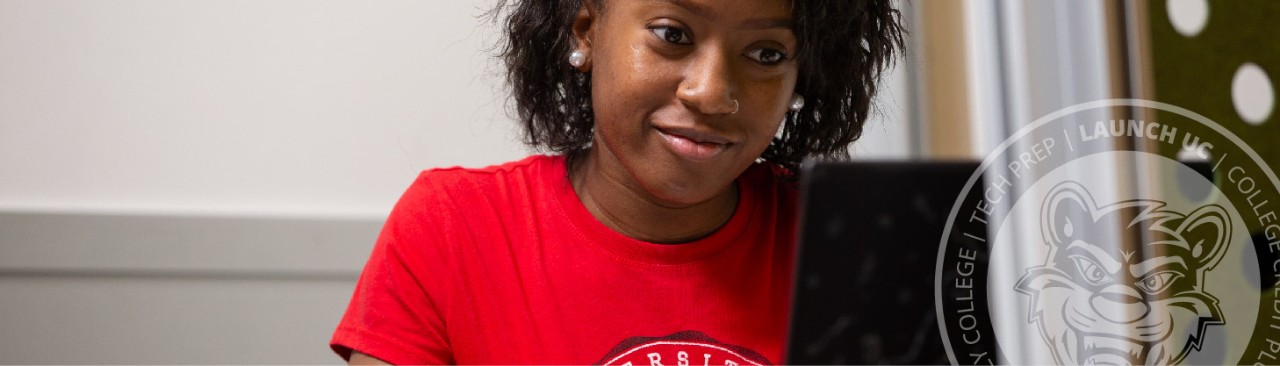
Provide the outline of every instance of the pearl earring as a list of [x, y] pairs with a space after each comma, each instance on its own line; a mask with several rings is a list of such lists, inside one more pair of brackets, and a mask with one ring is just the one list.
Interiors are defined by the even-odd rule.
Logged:
[[573, 50], [569, 55], [568, 60], [569, 64], [576, 68], [584, 65], [586, 60], [586, 56], [584, 52], [580, 50]]
[[804, 99], [801, 95], [797, 94], [793, 94], [793, 98], [789, 108], [792, 111], [799, 111], [804, 107], [805, 103]]

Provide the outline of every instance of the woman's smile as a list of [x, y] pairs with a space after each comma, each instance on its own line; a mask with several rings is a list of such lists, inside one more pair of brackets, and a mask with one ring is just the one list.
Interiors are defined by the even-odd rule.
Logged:
[[654, 131], [661, 136], [668, 148], [679, 156], [692, 161], [707, 161], [719, 156], [734, 145], [733, 141], [716, 133], [703, 131], [695, 128], [683, 127], [665, 127], [655, 126]]

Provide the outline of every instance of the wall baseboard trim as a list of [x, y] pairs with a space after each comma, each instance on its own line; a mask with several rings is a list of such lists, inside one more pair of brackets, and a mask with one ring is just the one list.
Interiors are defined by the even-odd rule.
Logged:
[[0, 212], [0, 277], [82, 278], [87, 277], [117, 278], [262, 279], [346, 281], [355, 279], [368, 256], [382, 224], [382, 219], [354, 218], [197, 216], [186, 216], [64, 212]]
[[356, 282], [359, 277], [359, 271], [252, 271], [242, 270], [228, 271], [194, 270], [179, 271], [171, 270], [88, 269], [81, 269], [52, 268], [48, 269], [0, 269], [0, 279], [62, 279], [81, 280], [85, 279], [100, 280], [163, 280], [198, 281], [258, 281], [291, 282], [299, 281], [314, 282]]

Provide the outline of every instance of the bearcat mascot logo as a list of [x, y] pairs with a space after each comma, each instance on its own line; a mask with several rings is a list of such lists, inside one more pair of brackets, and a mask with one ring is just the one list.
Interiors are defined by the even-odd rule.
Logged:
[[[1185, 214], [1165, 209], [1165, 202], [1153, 200], [1127, 200], [1099, 207], [1085, 187], [1075, 182], [1064, 182], [1051, 189], [1041, 208], [1041, 233], [1051, 248], [1045, 264], [1029, 268], [1016, 285], [1016, 290], [1030, 297], [1030, 322], [1034, 322], [1057, 362], [1065, 364], [1171, 364], [1181, 362], [1190, 351], [1199, 349], [1207, 326], [1224, 324], [1225, 320], [1216, 298], [1204, 288], [1204, 276], [1221, 258], [1230, 240], [1231, 219], [1220, 205], [1205, 205]], [[1141, 237], [1116, 245], [1116, 240], [1098, 236], [1108, 226], [1121, 228], [1124, 233], [1140, 233]]]

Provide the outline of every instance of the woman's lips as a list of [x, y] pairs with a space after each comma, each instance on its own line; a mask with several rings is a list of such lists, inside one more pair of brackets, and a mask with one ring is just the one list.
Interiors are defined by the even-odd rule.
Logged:
[[732, 143], [729, 139], [688, 129], [674, 128], [655, 128], [668, 146], [677, 154], [690, 160], [707, 160], [722, 154]]

